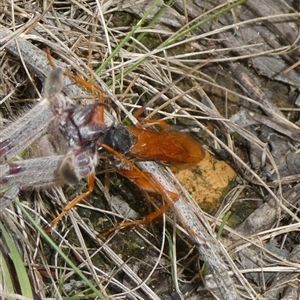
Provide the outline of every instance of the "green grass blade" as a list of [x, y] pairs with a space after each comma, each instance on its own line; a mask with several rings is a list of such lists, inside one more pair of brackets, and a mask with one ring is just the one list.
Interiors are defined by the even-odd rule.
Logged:
[[[152, 28], [155, 24], [158, 21], [168, 8], [174, 1], [175, 0], [169, 0], [169, 1], [165, 3], [165, 4], [157, 13], [152, 19], [146, 28]], [[140, 41], [149, 33], [145, 32], [141, 32], [136, 39], [138, 41]], [[133, 46], [127, 48], [126, 50], [129, 52], [130, 52], [136, 43], [133, 43]]]
[[97, 74], [101, 73], [102, 70], [110, 63], [111, 59], [115, 57], [115, 56], [123, 47], [136, 31], [139, 27], [141, 27], [144, 22], [147, 18], [148, 16], [158, 4], [160, 1], [161, 0], [156, 0], [145, 13], [144, 15], [139, 21], [115, 49], [101, 65], [95, 72]]
[[[0, 223], [0, 228], [12, 261], [18, 278], [17, 279], [20, 286], [21, 292], [22, 295], [28, 298], [33, 298], [32, 288], [30, 282], [23, 260], [14, 242], [11, 238], [10, 236], [1, 222]], [[2, 264], [5, 258], [1, 257], [1, 265], [3, 269], [6, 264]], [[10, 287], [10, 285], [9, 280], [6, 282], [9, 286], [6, 287]], [[11, 292], [15, 292], [12, 285], [12, 290], [8, 291]], [[8, 271], [7, 275], [9, 275], [9, 269]], [[7, 279], [9, 278], [6, 276], [6, 280]]]
[[[12, 294], [15, 292], [13, 283], [11, 279], [9, 268], [3, 255], [2, 251], [0, 251], [0, 275], [1, 273], [0, 280], [0, 287], [1, 285], [0, 297], [1, 299], [1, 292], [9, 293]], [[16, 300], [16, 298], [15, 298], [14, 298], [11, 297], [6, 299], [10, 300]]]
[[223, 14], [240, 5], [241, 5], [247, 1], [248, 0], [240, 0], [238, 1], [233, 3], [218, 11], [210, 16], [209, 16], [203, 20], [188, 28], [183, 31], [175, 36], [167, 40], [160, 45], [159, 48], [162, 48], [171, 45], [176, 41], [184, 37], [191, 32], [209, 22], [215, 19]]
[[219, 240], [223, 232], [224, 228], [230, 217], [231, 216], [231, 212], [229, 212], [231, 211], [227, 212], [223, 219], [222, 220], [222, 221], [217, 234], [217, 240]]
[[100, 299], [105, 300], [106, 300], [106, 298], [93, 284], [81, 271], [63, 252], [52, 240], [48, 234], [44, 231], [44, 229], [39, 226], [21, 204], [18, 200], [15, 199], [15, 204], [20, 208], [22, 212], [34, 227], [38, 230], [41, 235], [49, 244], [64, 260], [89, 287]]
[[[171, 45], [179, 39], [182, 38], [196, 29], [213, 20], [223, 14], [240, 5], [244, 4], [247, 0], [240, 0], [238, 1], [233, 3], [220, 10], [204, 19], [198, 22], [194, 25], [177, 34], [177, 35], [167, 40], [157, 47], [158, 50]], [[134, 63], [129, 67], [124, 69], [122, 73], [123, 76], [125, 76], [136, 68], [140, 65], [145, 61], [146, 61], [148, 57], [147, 56], [143, 58]], [[119, 79], [121, 75], [117, 75], [115, 79]], [[130, 39], [126, 37], [126, 42]], [[111, 85], [111, 81], [106, 84]], [[122, 44], [126, 44], [124, 43], [122, 42]], [[102, 67], [101, 70], [103, 69]]]

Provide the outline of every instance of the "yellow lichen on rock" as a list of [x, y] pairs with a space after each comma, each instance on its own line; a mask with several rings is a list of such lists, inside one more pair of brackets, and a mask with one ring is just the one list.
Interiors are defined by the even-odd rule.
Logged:
[[207, 152], [205, 158], [201, 161], [195, 166], [188, 169], [179, 171], [175, 174], [177, 178], [180, 182], [187, 190], [198, 204], [206, 211], [210, 213], [214, 212], [218, 208], [218, 204], [221, 199], [221, 197], [227, 190], [230, 183], [235, 179], [236, 175], [234, 171], [226, 162], [217, 160], [217, 159], [208, 153]]

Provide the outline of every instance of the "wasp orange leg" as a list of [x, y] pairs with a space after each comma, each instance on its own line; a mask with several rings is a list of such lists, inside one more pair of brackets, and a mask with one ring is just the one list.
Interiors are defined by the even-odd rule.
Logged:
[[126, 168], [118, 168], [118, 172], [128, 178], [136, 184], [147, 191], [162, 195], [163, 198], [167, 203], [157, 210], [151, 213], [142, 219], [137, 220], [133, 221], [123, 222], [113, 227], [103, 234], [104, 237], [108, 235], [118, 229], [126, 227], [144, 224], [148, 224], [159, 217], [165, 212], [178, 200], [179, 194], [166, 190], [156, 178], [153, 174], [141, 170], [134, 164], [121, 154], [112, 148], [107, 145], [103, 144], [99, 144], [99, 145], [121, 160], [122, 164], [126, 165]]
[[[66, 71], [65, 70], [63, 74], [71, 78], [78, 84], [85, 87], [91, 91], [92, 93], [96, 92], [98, 95], [98, 99], [101, 104], [104, 104], [104, 95], [100, 88], [99, 88], [93, 84], [88, 82], [85, 80], [77, 76], [76, 75]], [[100, 105], [98, 108], [98, 112], [96, 116], [98, 123], [104, 123], [104, 105]], [[54, 62], [49, 49], [46, 49], [47, 57], [51, 66], [55, 69], [56, 65]]]
[[168, 203], [166, 204], [157, 210], [151, 213], [145, 217], [141, 219], [132, 221], [126, 221], [122, 222], [111, 228], [107, 231], [101, 234], [104, 237], [106, 237], [117, 230], [130, 226], [130, 227], [138, 225], [143, 225], [148, 224], [157, 219], [171, 207], [172, 203]]
[[88, 191], [80, 195], [67, 204], [64, 209], [51, 223], [46, 229], [46, 232], [50, 232], [54, 225], [58, 223], [69, 211], [84, 199], [90, 195], [93, 192], [94, 188], [94, 174], [92, 173], [91, 172], [88, 176]]

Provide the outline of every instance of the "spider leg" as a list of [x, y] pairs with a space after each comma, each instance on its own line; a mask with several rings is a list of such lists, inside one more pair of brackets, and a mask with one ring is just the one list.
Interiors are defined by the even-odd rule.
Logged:
[[4, 193], [0, 199], [0, 210], [2, 210], [9, 205], [12, 201], [18, 194], [20, 190], [19, 186], [17, 185], [13, 185]]
[[13, 158], [21, 151], [25, 149], [29, 146], [46, 131], [49, 125], [54, 118], [58, 114], [67, 107], [71, 105], [69, 101], [60, 92], [62, 88], [62, 84], [63, 76], [62, 69], [58, 68], [53, 70], [52, 70], [45, 82], [44, 92], [45, 96], [42, 101], [36, 105], [21, 117], [3, 130], [1, 131], [0, 146], [0, 162], [6, 162]]
[[3, 195], [0, 198], [0, 208], [5, 208], [18, 194], [20, 190], [28, 190], [34, 188], [49, 186], [57, 184], [62, 183], [63, 179], [62, 177], [59, 177], [56, 171], [61, 163], [64, 157], [63, 155], [54, 155], [45, 157], [16, 161], [12, 163], [5, 164], [0, 166], [0, 178], [1, 192], [5, 191]]

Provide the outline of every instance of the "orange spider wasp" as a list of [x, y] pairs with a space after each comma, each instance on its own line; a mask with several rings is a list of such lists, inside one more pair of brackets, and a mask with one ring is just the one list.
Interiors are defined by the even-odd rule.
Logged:
[[[106, 234], [109, 234], [119, 228], [131, 225], [144, 224], [149, 223], [164, 213], [179, 198], [179, 194], [166, 190], [151, 173], [140, 170], [134, 163], [130, 161], [130, 157], [140, 161], [156, 161], [177, 167], [182, 169], [196, 164], [205, 157], [205, 151], [201, 145], [193, 139], [187, 135], [178, 131], [155, 131], [144, 127], [140, 124], [137, 126], [127, 126], [120, 124], [116, 125], [106, 126], [104, 122], [104, 96], [102, 91], [94, 85], [69, 72], [64, 72], [64, 75], [71, 77], [77, 83], [98, 94], [99, 103], [93, 106], [89, 113], [83, 114], [82, 118], [87, 118], [88, 128], [93, 131], [92, 127], [101, 128], [96, 136], [93, 135], [92, 141], [86, 141], [80, 135], [81, 125], [75, 124], [74, 118], [71, 123], [75, 126], [82, 144], [88, 144], [92, 143], [99, 151], [104, 149], [116, 157], [120, 162], [116, 168], [119, 173], [127, 177], [134, 183], [146, 191], [161, 195], [167, 204], [142, 219], [128, 222], [123, 222], [109, 230]], [[88, 191], [77, 197], [66, 206], [61, 214], [52, 221], [49, 228], [52, 228], [68, 211], [85, 198], [94, 190], [94, 172], [88, 173]], [[52, 66], [55, 67], [49, 51], [47, 51], [48, 58]], [[67, 127], [64, 134], [67, 139], [71, 137]]]

